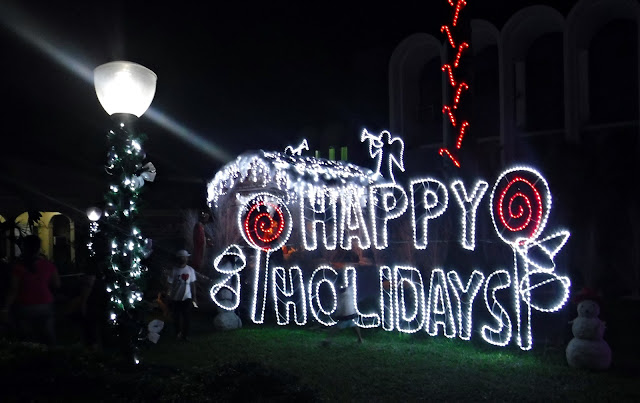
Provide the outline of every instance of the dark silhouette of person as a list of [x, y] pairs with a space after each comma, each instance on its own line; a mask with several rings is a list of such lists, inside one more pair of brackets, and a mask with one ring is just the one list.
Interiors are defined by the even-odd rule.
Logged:
[[23, 239], [22, 252], [20, 259], [12, 266], [11, 282], [2, 312], [4, 317], [8, 317], [9, 308], [15, 304], [15, 315], [17, 320], [19, 337], [23, 340], [30, 341], [36, 341], [53, 347], [56, 341], [54, 323], [54, 298], [52, 290], [60, 287], [60, 278], [57, 269], [53, 263], [40, 256], [41, 239], [36, 235], [28, 235]]

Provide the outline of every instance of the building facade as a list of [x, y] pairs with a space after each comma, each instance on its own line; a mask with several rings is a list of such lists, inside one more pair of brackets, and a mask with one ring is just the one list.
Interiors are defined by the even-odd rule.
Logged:
[[[460, 173], [472, 172], [487, 178], [514, 163], [530, 164], [540, 169], [549, 181], [554, 197], [554, 212], [573, 233], [569, 243], [571, 272], [575, 287], [591, 287], [611, 296], [640, 296], [640, 213], [631, 193], [638, 176], [640, 96], [640, 29], [640, 4], [634, 0], [580, 0], [564, 15], [553, 7], [538, 5], [524, 8], [513, 14], [501, 28], [486, 20], [471, 20], [468, 28], [470, 45], [461, 62], [467, 64], [469, 91], [465, 93], [470, 123], [462, 148]], [[455, 52], [444, 34], [417, 33], [404, 39], [394, 51], [389, 63], [390, 127], [392, 132], [403, 136], [407, 144], [405, 160], [408, 169], [436, 170], [451, 169], [449, 162], [437, 153], [441, 147], [454, 147], [457, 136], [442, 108], [451, 102], [454, 90], [441, 66], [451, 62]]]

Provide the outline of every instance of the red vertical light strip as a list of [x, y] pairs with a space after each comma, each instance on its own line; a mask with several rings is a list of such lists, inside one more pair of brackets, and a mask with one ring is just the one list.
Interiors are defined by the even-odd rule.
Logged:
[[[456, 127], [456, 117], [453, 111], [457, 109], [459, 104], [462, 91], [469, 89], [469, 85], [464, 82], [457, 82], [454, 76], [454, 68], [458, 68], [462, 54], [470, 45], [466, 42], [461, 42], [457, 49], [457, 53], [454, 59], [453, 68], [451, 64], [444, 64], [441, 68], [442, 71], [447, 73], [449, 81], [452, 87], [457, 87], [453, 101], [453, 106], [443, 105], [443, 114], [447, 114], [449, 121], [453, 127]], [[466, 0], [458, 0], [454, 3], [455, 0], [447, 0], [450, 6], [455, 9], [452, 19], [452, 27], [457, 26], [460, 12], [467, 4]], [[462, 142], [467, 128], [469, 127], [468, 121], [463, 121], [460, 125], [456, 142], [456, 149], [461, 149]], [[456, 48], [454, 38], [449, 25], [442, 25], [441, 32], [446, 34], [448, 41], [452, 48]], [[453, 162], [456, 167], [461, 167], [460, 163], [454, 155], [446, 148], [441, 148], [438, 153], [442, 156], [446, 155]]]
[[[455, 13], [453, 19], [452, 25], [455, 26], [457, 25], [457, 21], [459, 16], [459, 13], [462, 8], [467, 5], [467, 4], [465, 0], [458, 0], [456, 7]], [[452, 6], [451, 2], [450, 3]]]
[[454, 66], [454, 67], [458, 67], [460, 58], [463, 51], [469, 47], [468, 43], [466, 42], [464, 42], [459, 45], [457, 54], [455, 59]]
[[458, 87], [454, 100], [454, 104], [453, 108], [456, 110], [460, 99], [461, 93], [463, 89], [465, 90], [469, 89], [469, 86], [465, 83], [463, 82], [458, 85]]
[[439, 151], [439, 153], [442, 157], [445, 154], [451, 159], [455, 166], [459, 168], [460, 166], [460, 164], [454, 156], [445, 148], [441, 148]]
[[445, 105], [444, 107], [443, 105], [443, 113], [447, 113], [449, 117], [451, 123], [454, 128], [456, 126], [456, 122], [455, 117], [452, 112], [450, 106]]
[[453, 73], [451, 65], [447, 64], [446, 64], [441, 67], [442, 71], [448, 71], [449, 80], [452, 87], [455, 87], [456, 83], [456, 82], [453, 76]]
[[456, 148], [459, 149], [461, 148], [462, 141], [465, 133], [465, 129], [469, 126], [469, 123], [467, 121], [463, 121], [460, 127], [459, 134], [456, 144]]
[[444, 24], [441, 28], [441, 32], [446, 32], [447, 37], [452, 48], [455, 48], [455, 43], [451, 34], [449, 26], [445, 25]]

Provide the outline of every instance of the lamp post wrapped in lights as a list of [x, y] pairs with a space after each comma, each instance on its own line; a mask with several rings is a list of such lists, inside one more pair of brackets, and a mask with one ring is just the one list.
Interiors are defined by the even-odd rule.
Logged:
[[142, 263], [143, 258], [148, 258], [150, 242], [144, 239], [135, 223], [138, 211], [138, 203], [140, 191], [145, 181], [153, 181], [156, 173], [155, 168], [151, 162], [144, 162], [146, 156], [142, 148], [143, 136], [135, 133], [133, 123], [149, 108], [155, 93], [157, 77], [151, 70], [138, 64], [125, 61], [115, 61], [98, 66], [94, 71], [94, 83], [98, 100], [112, 119], [113, 127], [108, 133], [108, 146], [107, 163], [105, 169], [112, 179], [105, 197], [104, 218], [106, 224], [103, 228], [111, 251], [107, 254], [106, 289], [110, 297], [110, 308], [109, 317], [112, 324], [117, 325], [120, 341], [138, 364], [139, 360], [137, 355], [138, 323], [136, 306], [142, 299], [142, 275], [146, 270]]

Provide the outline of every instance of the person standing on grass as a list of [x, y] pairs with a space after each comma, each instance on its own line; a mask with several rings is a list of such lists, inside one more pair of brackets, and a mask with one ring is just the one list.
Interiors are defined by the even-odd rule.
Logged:
[[3, 319], [8, 318], [9, 308], [15, 303], [15, 312], [17, 320], [19, 336], [21, 340], [40, 342], [50, 347], [55, 345], [56, 340], [54, 326], [54, 300], [52, 289], [60, 288], [60, 279], [57, 269], [53, 263], [40, 256], [41, 239], [36, 235], [28, 235], [23, 240], [21, 259], [12, 268], [11, 282], [2, 312]]
[[350, 283], [348, 286], [339, 287], [337, 291], [337, 300], [336, 317], [337, 323], [329, 329], [326, 337], [323, 341], [324, 346], [330, 344], [330, 338], [336, 331], [347, 328], [353, 327], [358, 339], [358, 344], [363, 342], [360, 329], [354, 321], [357, 317], [354, 300], [354, 293], [353, 284]]
[[195, 285], [196, 279], [196, 274], [194, 269], [187, 264], [189, 259], [190, 255], [186, 250], [179, 250], [176, 255], [178, 262], [177, 266], [173, 268], [168, 278], [169, 288], [169, 297], [178, 340], [188, 341], [190, 326], [192, 307], [197, 306], [196, 289]]

